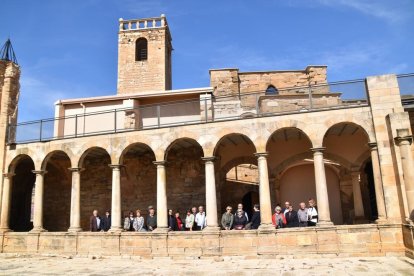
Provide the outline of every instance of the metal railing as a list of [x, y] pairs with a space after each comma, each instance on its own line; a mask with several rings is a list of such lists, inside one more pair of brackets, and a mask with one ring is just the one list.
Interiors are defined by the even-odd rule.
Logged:
[[401, 95], [413, 95], [414, 93], [414, 73], [409, 73], [411, 74], [403, 74], [397, 75], [397, 79], [400, 92]]
[[288, 114], [319, 111], [368, 105], [365, 81], [364, 79], [304, 86], [300, 86], [278, 89], [276, 94], [271, 94], [261, 91], [247, 93], [227, 91], [218, 96], [207, 94], [200, 95], [200, 99], [168, 102], [160, 104], [147, 105], [134, 108], [124, 108], [112, 109], [96, 112], [74, 114], [69, 116], [12, 124], [8, 125], [8, 144], [39, 142], [104, 134], [168, 127], [243, 119], [268, 116], [277, 116]]

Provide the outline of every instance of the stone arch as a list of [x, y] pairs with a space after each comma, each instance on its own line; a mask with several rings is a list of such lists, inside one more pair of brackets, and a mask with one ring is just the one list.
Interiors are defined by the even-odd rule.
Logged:
[[367, 137], [367, 143], [376, 141], [375, 134], [373, 128], [371, 124], [365, 120], [352, 117], [347, 120], [339, 116], [335, 117], [332, 116], [323, 126], [316, 134], [316, 143], [313, 145], [318, 146], [323, 145], [326, 136], [329, 131], [336, 126], [343, 124], [353, 125], [361, 129], [363, 134]]
[[[221, 145], [225, 140], [230, 138], [230, 142], [231, 140], [230, 136], [231, 137], [233, 137], [240, 136], [244, 143], [251, 145], [254, 149], [253, 153], [257, 152], [256, 151], [256, 147], [252, 140], [246, 135], [241, 133], [228, 133], [220, 138], [217, 142], [214, 148], [213, 152], [213, 156], [217, 156], [217, 153]], [[231, 142], [234, 144], [235, 144], [235, 142]]]
[[119, 157], [119, 164], [123, 165], [124, 158], [126, 153], [132, 149], [136, 148], [137, 149], [141, 152], [150, 151], [154, 156], [155, 159], [155, 154], [153, 149], [148, 145], [144, 143], [140, 142], [136, 142], [129, 145], [123, 150], [122, 151]]
[[268, 123], [262, 126], [264, 130], [259, 140], [263, 143], [263, 149], [265, 150], [272, 136], [278, 131], [285, 129], [296, 129], [306, 136], [309, 140], [311, 144], [311, 147], [313, 147], [315, 139], [312, 129], [315, 127], [311, 124], [302, 122], [302, 121], [292, 119], [286, 120], [276, 121], [272, 123]]
[[169, 144], [165, 151], [164, 160], [167, 160], [168, 158], [168, 154], [172, 148], [176, 147], [176, 146], [185, 148], [193, 146], [198, 147], [201, 149], [202, 153], [202, 158], [204, 155], [204, 150], [202, 146], [198, 143], [198, 141], [192, 138], [187, 137], [184, 137], [176, 139]]
[[46, 166], [47, 164], [53, 156], [58, 155], [67, 157], [70, 162], [70, 167], [72, 167], [72, 161], [69, 154], [66, 152], [62, 150], [54, 150], [48, 153], [47, 153], [42, 162], [41, 166], [41, 170], [46, 170]]
[[110, 154], [103, 148], [98, 146], [94, 146], [85, 150], [81, 155], [78, 161], [78, 166], [79, 168], [83, 168], [84, 164], [85, 157], [87, 157], [90, 153], [95, 151], [96, 152], [100, 152], [101, 154], [102, 155], [106, 153], [110, 158], [111, 160]]
[[23, 232], [31, 230], [33, 227], [33, 214], [32, 209], [34, 196], [35, 174], [31, 171], [35, 170], [35, 164], [32, 158], [28, 155], [24, 154], [20, 154], [12, 160], [9, 166], [9, 172], [13, 173], [14, 175], [12, 179], [11, 190], [10, 213], [10, 221], [9, 225], [11, 230], [18, 232]]
[[95, 208], [101, 215], [106, 211], [111, 209], [112, 179], [112, 170], [109, 166], [111, 163], [111, 157], [105, 149], [100, 147], [92, 147], [85, 151], [82, 155], [79, 161], [79, 167], [84, 169], [81, 173], [80, 187], [81, 199], [81, 225], [82, 229], [89, 230], [89, 218]]
[[200, 144], [194, 139], [185, 137], [185, 138], [176, 139], [166, 149], [164, 158], [167, 162], [166, 166], [167, 190], [167, 196], [168, 208], [181, 213], [185, 213], [186, 210], [194, 206], [205, 205], [206, 196], [205, 191], [205, 172], [204, 165], [202, 158], [204, 155], [204, 151]]
[[228, 162], [222, 166], [220, 171], [222, 175], [226, 175], [229, 170], [238, 165], [243, 164], [250, 164], [257, 165], [257, 158], [253, 156], [241, 156], [243, 157], [239, 157]]
[[17, 167], [18, 163], [24, 159], [28, 158], [29, 159], [33, 162], [33, 167], [35, 163], [33, 160], [30, 156], [31, 155], [25, 154], [19, 154], [13, 158], [9, 164], [8, 168], [8, 172], [11, 173], [15, 173], [16, 165]]
[[71, 192], [71, 173], [68, 169], [72, 167], [71, 159], [66, 152], [60, 150], [56, 150], [47, 154], [42, 163], [42, 170], [47, 171], [44, 178], [43, 221], [44, 228], [49, 231], [66, 231], [70, 226]]
[[141, 209], [141, 215], [146, 216], [148, 211], [148, 205], [156, 206], [156, 202], [157, 198], [156, 194], [157, 171], [156, 167], [153, 163], [156, 159], [155, 154], [151, 147], [146, 144], [139, 142], [128, 145], [123, 151], [119, 159], [119, 164], [123, 165], [121, 177], [121, 209], [124, 215], [127, 216], [129, 212], [137, 209]]

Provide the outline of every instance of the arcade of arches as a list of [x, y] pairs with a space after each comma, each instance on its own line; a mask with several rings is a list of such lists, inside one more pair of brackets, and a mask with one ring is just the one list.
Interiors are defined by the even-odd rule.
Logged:
[[197, 141], [189, 138], [176, 139], [166, 150], [164, 160], [157, 160], [152, 149], [144, 143], [129, 144], [122, 153], [118, 165], [111, 164], [111, 158], [105, 149], [98, 147], [90, 148], [83, 153], [78, 164], [74, 164], [64, 151], [55, 151], [47, 155], [40, 171], [36, 171], [31, 156], [21, 154], [11, 162], [7, 178], [10, 189], [10, 206], [9, 215], [3, 215], [7, 210], [2, 210], [1, 228], [9, 228], [14, 231], [74, 231], [89, 230], [89, 218], [93, 210], [97, 209], [102, 213], [109, 209], [112, 213], [112, 230], [120, 230], [122, 217], [131, 210], [140, 209], [145, 217], [148, 205], [156, 206], [158, 214], [158, 224], [162, 229], [167, 223], [166, 208], [177, 210], [183, 215], [191, 206], [206, 205], [208, 226], [218, 228], [218, 218], [228, 205], [236, 207], [237, 203], [244, 203], [246, 211], [251, 214], [253, 204], [260, 203], [262, 210], [262, 224], [269, 226], [271, 212], [277, 204], [290, 201], [296, 210], [300, 202], [316, 197], [320, 214], [320, 223], [347, 224], [372, 222], [385, 217], [383, 197], [372, 173], [378, 158], [371, 160], [372, 153], [376, 154], [374, 145], [369, 146], [368, 136], [361, 126], [348, 122], [344, 122], [331, 126], [324, 135], [322, 147], [315, 148], [308, 136], [300, 129], [292, 127], [278, 129], [269, 138], [266, 145], [266, 153], [257, 153], [256, 147], [249, 137], [236, 133], [226, 135], [219, 140], [214, 149], [214, 157], [204, 156], [204, 150]]

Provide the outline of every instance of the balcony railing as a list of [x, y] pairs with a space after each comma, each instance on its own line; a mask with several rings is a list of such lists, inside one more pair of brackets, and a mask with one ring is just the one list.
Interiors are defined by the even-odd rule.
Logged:
[[251, 93], [243, 93], [227, 92], [220, 96], [215, 96], [207, 93], [200, 95], [199, 99], [194, 100], [167, 102], [151, 105], [146, 105], [135, 108], [126, 108], [110, 109], [98, 112], [74, 114], [69, 116], [12, 124], [8, 126], [8, 144], [39, 142], [104, 134], [188, 125], [218, 122], [270, 116], [278, 116], [289, 114], [355, 107], [368, 105], [365, 81], [364, 79], [355, 80], [279, 89], [274, 93], [266, 93], [266, 91], [259, 91]]

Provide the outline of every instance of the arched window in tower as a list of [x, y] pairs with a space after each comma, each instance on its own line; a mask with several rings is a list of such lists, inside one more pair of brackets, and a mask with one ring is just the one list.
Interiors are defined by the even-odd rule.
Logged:
[[143, 61], [147, 60], [148, 56], [148, 46], [147, 39], [143, 38], [139, 38], [136, 42], [136, 47], [135, 60], [138, 61]]
[[276, 95], [280, 93], [278, 91], [277, 88], [272, 85], [269, 85], [267, 89], [266, 90], [266, 95]]

